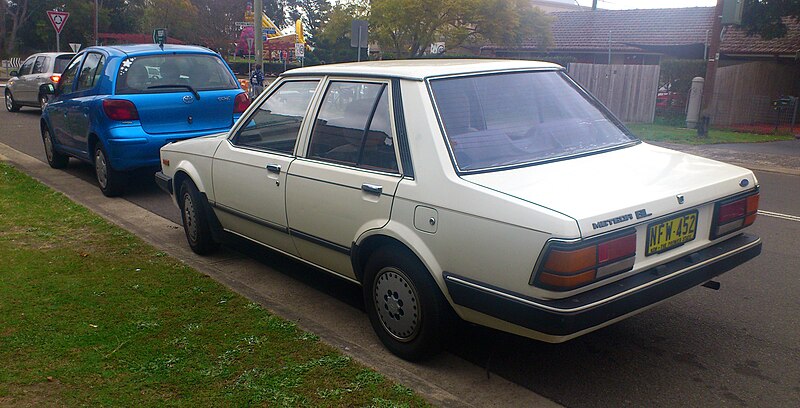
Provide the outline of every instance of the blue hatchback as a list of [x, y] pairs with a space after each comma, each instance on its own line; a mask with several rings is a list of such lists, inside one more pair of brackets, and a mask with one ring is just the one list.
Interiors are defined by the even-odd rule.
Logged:
[[79, 53], [70, 61], [43, 112], [41, 120], [41, 133], [48, 161], [52, 168], [64, 168], [71, 156], [94, 165], [99, 186], [106, 196], [115, 196], [122, 193], [129, 171], [141, 168], [159, 168], [159, 148], [170, 142], [227, 131], [249, 105], [250, 100], [223, 59], [213, 51], [202, 47], [146, 44], [142, 45], [90, 47]]

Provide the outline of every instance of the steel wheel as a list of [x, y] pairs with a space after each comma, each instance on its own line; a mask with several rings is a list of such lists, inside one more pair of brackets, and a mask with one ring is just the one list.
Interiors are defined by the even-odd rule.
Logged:
[[48, 128], [44, 127], [41, 132], [42, 134], [42, 139], [48, 163], [52, 168], [59, 169], [65, 168], [68, 165], [69, 157], [57, 151], [54, 144]]
[[215, 251], [220, 245], [215, 241], [211, 230], [210, 221], [211, 214], [204, 197], [198, 190], [194, 183], [191, 180], [187, 179], [181, 183], [178, 196], [184, 230], [189, 245], [194, 252], [201, 255], [206, 255]]
[[447, 340], [456, 318], [443, 294], [430, 273], [414, 253], [406, 248], [395, 245], [388, 245], [377, 248], [369, 257], [364, 267], [364, 274], [362, 278], [364, 305], [375, 333], [388, 350], [402, 358], [413, 361], [421, 360], [436, 354]]
[[122, 195], [128, 175], [124, 172], [115, 170], [107, 153], [99, 141], [95, 147], [94, 156], [94, 164], [96, 176], [99, 186], [103, 194], [108, 197], [113, 197]]
[[94, 158], [96, 177], [101, 188], [102, 189], [106, 189], [108, 182], [108, 166], [106, 160], [105, 155], [102, 149], [97, 149], [95, 153], [95, 158]]
[[393, 267], [387, 267], [380, 270], [377, 275], [373, 286], [374, 302], [383, 327], [390, 335], [399, 341], [406, 342], [413, 340], [417, 335], [419, 331], [420, 314], [421, 310], [416, 288], [408, 277], [401, 271]]
[[46, 155], [48, 162], [52, 162], [53, 160], [53, 146], [52, 141], [49, 134], [49, 131], [45, 130], [43, 132], [43, 141], [46, 154]]
[[5, 105], [6, 109], [10, 112], [14, 112], [19, 111], [20, 107], [20, 106], [16, 104], [13, 97], [11, 93], [8, 89], [6, 89], [5, 94]]
[[183, 193], [183, 219], [186, 230], [187, 238], [190, 242], [195, 243], [197, 242], [198, 235], [197, 214], [190, 192], [188, 190]]

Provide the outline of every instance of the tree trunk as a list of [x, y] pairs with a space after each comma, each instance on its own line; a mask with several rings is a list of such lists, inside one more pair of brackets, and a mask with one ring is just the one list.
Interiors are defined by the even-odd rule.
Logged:
[[17, 4], [16, 8], [13, 12], [9, 12], [12, 18], [12, 24], [6, 44], [6, 53], [10, 55], [15, 51], [17, 33], [21, 26], [25, 24], [31, 15], [28, 11], [29, 0], [19, 0]]

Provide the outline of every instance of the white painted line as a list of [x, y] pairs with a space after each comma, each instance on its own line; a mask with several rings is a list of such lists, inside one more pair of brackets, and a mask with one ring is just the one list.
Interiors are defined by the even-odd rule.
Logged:
[[800, 217], [798, 216], [784, 214], [761, 210], [758, 210], [758, 214], [760, 215], [786, 220], [800, 222]]

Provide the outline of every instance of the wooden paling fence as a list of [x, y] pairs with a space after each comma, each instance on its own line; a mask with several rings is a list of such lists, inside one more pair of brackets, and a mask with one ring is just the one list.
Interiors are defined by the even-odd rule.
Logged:
[[784, 96], [800, 96], [800, 67], [792, 64], [783, 64], [763, 61], [765, 62], [751, 62], [718, 68], [716, 76], [715, 92], [712, 104], [712, 120], [713, 124], [724, 126], [743, 124], [772, 123], [788, 123], [792, 119], [791, 111], [773, 109], [772, 101]]
[[568, 68], [568, 72], [571, 77], [595, 96], [621, 120], [625, 122], [650, 123], [654, 121], [656, 100], [658, 89], [660, 70], [659, 65], [618, 65], [571, 63]]

